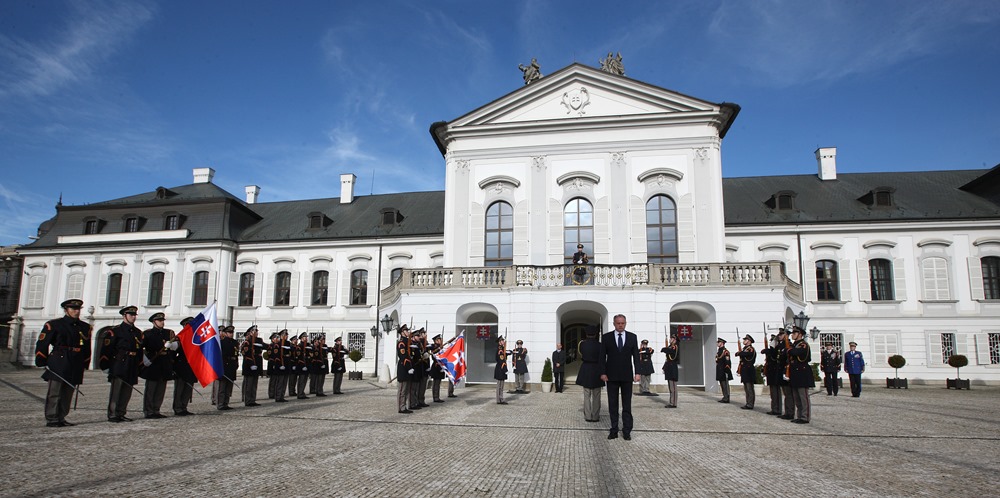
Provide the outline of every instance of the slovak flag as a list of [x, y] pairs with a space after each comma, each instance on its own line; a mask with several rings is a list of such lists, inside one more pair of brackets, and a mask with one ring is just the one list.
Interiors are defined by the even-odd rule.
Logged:
[[449, 379], [455, 384], [466, 376], [465, 344], [464, 333], [461, 333], [448, 344], [444, 346], [440, 353], [434, 355], [436, 360], [444, 370]]
[[217, 325], [216, 304], [213, 302], [186, 325], [177, 335], [188, 362], [202, 387], [206, 386], [224, 375], [222, 361], [221, 344]]

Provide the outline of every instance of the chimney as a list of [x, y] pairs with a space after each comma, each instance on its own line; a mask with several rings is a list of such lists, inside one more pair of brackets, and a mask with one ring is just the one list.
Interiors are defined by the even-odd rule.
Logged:
[[815, 151], [818, 164], [818, 175], [820, 179], [825, 181], [830, 180], [836, 180], [836, 153], [837, 151], [835, 147], [831, 147], [827, 148], [820, 148]]
[[249, 185], [245, 187], [246, 199], [246, 204], [256, 204], [258, 196], [260, 192], [260, 187], [255, 185]]
[[341, 189], [340, 202], [343, 204], [348, 204], [352, 203], [354, 195], [354, 185], [357, 177], [353, 174], [341, 174]]
[[215, 173], [215, 170], [211, 168], [194, 168], [193, 171], [194, 181], [192, 182], [196, 184], [201, 183], [211, 183]]

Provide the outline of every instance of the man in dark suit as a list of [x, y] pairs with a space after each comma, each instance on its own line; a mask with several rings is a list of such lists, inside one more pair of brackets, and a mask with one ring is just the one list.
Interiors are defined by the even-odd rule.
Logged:
[[564, 384], [564, 374], [565, 370], [566, 354], [562, 347], [562, 343], [557, 343], [557, 347], [552, 356], [552, 368], [554, 377], [556, 392], [560, 394], [563, 390]]
[[639, 381], [639, 375], [632, 372], [639, 370], [639, 347], [636, 335], [625, 330], [626, 318], [623, 314], [617, 314], [613, 320], [615, 330], [603, 335], [601, 343], [602, 351], [600, 356], [601, 362], [601, 380], [606, 382], [608, 389], [608, 398], [611, 426], [608, 439], [617, 439], [619, 430], [618, 419], [619, 395], [622, 402], [622, 432], [624, 440], [631, 440], [630, 434], [633, 426], [631, 410], [632, 384]]

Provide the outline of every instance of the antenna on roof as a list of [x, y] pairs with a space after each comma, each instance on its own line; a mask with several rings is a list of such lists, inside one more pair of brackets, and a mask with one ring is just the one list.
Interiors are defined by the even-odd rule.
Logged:
[[371, 184], [370, 195], [373, 195], [373, 191], [375, 178], [375, 169], [373, 166], [372, 171], [372, 180]]

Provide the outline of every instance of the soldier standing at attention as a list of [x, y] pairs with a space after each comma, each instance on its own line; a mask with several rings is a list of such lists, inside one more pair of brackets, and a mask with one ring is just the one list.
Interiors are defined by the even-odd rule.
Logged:
[[[171, 342], [178, 345], [175, 350], [177, 354], [174, 359], [173, 370], [175, 375], [172, 408], [176, 416], [184, 416], [195, 415], [187, 409], [193, 394], [193, 386], [197, 379], [187, 360], [182, 347], [180, 347], [179, 340], [175, 335]], [[179, 321], [182, 328], [195, 318], [187, 317]]]
[[809, 345], [804, 339], [804, 331], [798, 327], [794, 327], [792, 331], [793, 344], [788, 353], [789, 369], [789, 381], [796, 410], [798, 416], [792, 420], [793, 423], [806, 424], [810, 422], [811, 416], [811, 405], [808, 390], [815, 386], [812, 369], [809, 363], [811, 356], [811, 351]]
[[782, 401], [781, 378], [784, 373], [783, 369], [780, 365], [780, 355], [782, 351], [779, 347], [779, 341], [778, 336], [771, 334], [770, 343], [766, 348], [761, 351], [765, 358], [764, 373], [770, 393], [771, 407], [767, 414], [780, 416], [782, 413]]
[[325, 379], [330, 370], [330, 365], [328, 361], [331, 349], [326, 343], [326, 339], [325, 334], [319, 334], [314, 341], [314, 351], [313, 360], [310, 372], [311, 378], [310, 382], [314, 388], [315, 394], [319, 397], [326, 397], [325, 388]]
[[526, 385], [525, 380], [525, 376], [528, 371], [526, 361], [527, 349], [523, 347], [523, 340], [516, 340], [516, 348], [512, 351], [515, 379], [515, 391], [518, 393], [524, 393]]
[[410, 399], [410, 380], [415, 372], [411, 356], [409, 331], [408, 326], [404, 324], [398, 328], [398, 332], [399, 338], [396, 345], [397, 363], [397, 381], [398, 389], [397, 394], [398, 412], [407, 414], [414, 413], [409, 408], [409, 404], [414, 401]]
[[662, 348], [661, 352], [665, 353], [666, 358], [663, 367], [664, 375], [668, 385], [669, 395], [669, 400], [665, 408], [677, 408], [677, 383], [679, 375], [678, 366], [679, 350], [677, 344], [677, 337], [672, 334], [669, 339], [666, 347]]
[[503, 398], [505, 381], [507, 377], [507, 353], [505, 339], [502, 337], [498, 337], [498, 349], [496, 355], [496, 363], [494, 373], [494, 377], [497, 382], [496, 391], [496, 403], [503, 405], [508, 404]]
[[345, 356], [350, 352], [343, 346], [341, 337], [336, 337], [334, 345], [331, 349], [332, 359], [331, 370], [333, 373], [334, 378], [333, 380], [334, 394], [339, 395], [343, 394], [342, 387], [343, 377], [346, 370], [346, 361]]
[[432, 394], [433, 402], [442, 403], [445, 401], [441, 399], [441, 384], [446, 375], [444, 370], [438, 361], [434, 358], [433, 354], [439, 354], [443, 348], [443, 337], [439, 334], [433, 337], [433, 342], [430, 348], [431, 360], [432, 364], [430, 372], [430, 376], [432, 380]]
[[654, 350], [648, 346], [648, 340], [642, 340], [640, 344], [639, 353], [639, 367], [637, 373], [640, 377], [640, 390], [639, 395], [647, 396], [656, 395], [650, 391], [651, 376], [654, 371], [654, 367], [652, 361], [652, 357]]
[[309, 374], [309, 365], [311, 361], [314, 350], [308, 339], [308, 333], [303, 332], [299, 337], [298, 352], [296, 359], [296, 363], [299, 367], [296, 387], [297, 395], [297, 399], [309, 399], [305, 389]]
[[743, 385], [746, 398], [746, 403], [740, 409], [753, 409], [755, 404], [755, 398], [754, 385], [756, 378], [756, 369], [754, 364], [757, 356], [755, 349], [752, 345], [754, 340], [748, 333], [743, 339], [743, 348], [735, 354], [740, 360], [738, 371], [741, 377], [741, 381]]
[[426, 403], [426, 394], [431, 364], [430, 356], [428, 347], [426, 330], [422, 328], [417, 331], [419, 342], [419, 347], [417, 359], [417, 373], [419, 378], [416, 391], [417, 407], [422, 408], [431, 406]]
[[118, 311], [124, 320], [107, 333], [102, 350], [101, 368], [108, 371], [111, 384], [107, 414], [108, 420], [115, 423], [133, 420], [126, 416], [128, 404], [135, 385], [138, 381], [138, 372], [141, 361], [140, 357], [142, 349], [142, 332], [134, 326], [138, 310], [136, 306], [127, 306]]
[[294, 347], [288, 340], [288, 332], [286, 328], [279, 332], [279, 337], [277, 342], [270, 355], [269, 362], [275, 362], [275, 375], [277, 379], [275, 386], [275, 402], [286, 403], [285, 394], [289, 380], [295, 378], [291, 373], [291, 366]]
[[269, 338], [270, 342], [265, 353], [264, 359], [268, 361], [266, 371], [268, 378], [268, 399], [275, 399], [275, 395], [277, 380], [276, 366], [280, 353], [275, 351], [280, 347], [278, 343], [280, 337], [278, 333], [272, 333]]
[[597, 330], [591, 327], [586, 330], [584, 339], [578, 345], [578, 354], [582, 362], [576, 380], [576, 384], [584, 388], [583, 413], [587, 422], [599, 422], [600, 417], [601, 397], [604, 383], [601, 379], [601, 350], [602, 346], [597, 339]]
[[839, 380], [838, 375], [842, 363], [842, 359], [838, 351], [833, 349], [833, 343], [827, 343], [825, 348], [821, 354], [821, 367], [824, 374], [824, 382], [828, 396], [832, 395], [837, 396], [839, 389]]
[[219, 383], [217, 409], [223, 411], [233, 409], [229, 406], [235, 379], [239, 365], [238, 346], [236, 341], [233, 337], [234, 331], [234, 327], [230, 325], [222, 328], [222, 337], [220, 341], [224, 376], [216, 381]]
[[70, 402], [74, 392], [82, 382], [84, 371], [89, 363], [91, 354], [91, 326], [87, 323], [79, 320], [83, 301], [79, 299], [70, 299], [60, 303], [65, 313], [64, 317], [46, 322], [36, 342], [35, 355], [35, 365], [47, 369], [41, 377], [48, 382], [44, 411], [47, 427], [62, 427], [76, 425], [64, 420], [70, 409]]
[[158, 312], [148, 317], [153, 327], [143, 332], [142, 338], [143, 362], [144, 367], [140, 371], [140, 376], [146, 379], [143, 400], [143, 410], [145, 418], [150, 419], [166, 418], [159, 412], [165, 395], [167, 383], [172, 377], [174, 355], [179, 343], [174, 340], [174, 331], [164, 328], [165, 314]]
[[242, 387], [242, 396], [245, 406], [250, 407], [260, 406], [256, 401], [259, 377], [263, 370], [263, 354], [265, 346], [262, 340], [258, 338], [258, 329], [256, 325], [252, 325], [245, 333], [245, 340], [241, 346], [240, 351], [243, 360], [242, 365], [243, 382]]
[[722, 397], [719, 401], [721, 403], [730, 403], [730, 390], [729, 381], [733, 379], [731, 368], [730, 352], [725, 348], [726, 340], [720, 337], [717, 341], [718, 349], [715, 356], [716, 364], [716, 380], [720, 382]]

